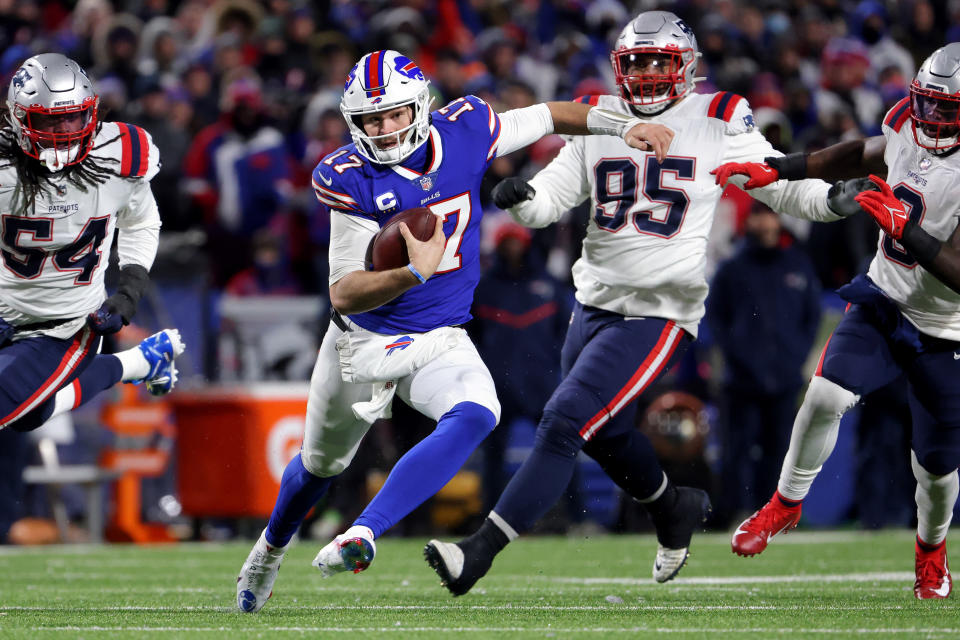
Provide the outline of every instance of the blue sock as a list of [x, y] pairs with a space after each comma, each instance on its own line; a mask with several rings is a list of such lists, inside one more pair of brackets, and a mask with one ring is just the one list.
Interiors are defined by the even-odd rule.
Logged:
[[556, 503], [570, 482], [575, 468], [577, 456], [584, 443], [578, 432], [564, 419], [548, 410], [544, 415], [538, 427], [533, 450], [510, 481], [493, 509], [500, 516], [518, 533], [526, 532]]
[[436, 429], [413, 447], [399, 460], [390, 473], [383, 487], [353, 524], [370, 527], [375, 539], [445, 486], [463, 465], [478, 445], [493, 429], [496, 423], [495, 417], [489, 409], [473, 402], [463, 402], [456, 405], [439, 419]]
[[317, 477], [305, 469], [299, 451], [285, 468], [282, 478], [278, 497], [266, 530], [266, 539], [268, 544], [278, 547], [286, 546], [296, 532], [309, 511], [325, 493], [334, 477]]
[[91, 363], [80, 373], [76, 379], [80, 387], [79, 396], [75, 401], [75, 407], [84, 404], [101, 392], [110, 388], [121, 381], [123, 371], [121, 362], [116, 356], [108, 354], [95, 356]]

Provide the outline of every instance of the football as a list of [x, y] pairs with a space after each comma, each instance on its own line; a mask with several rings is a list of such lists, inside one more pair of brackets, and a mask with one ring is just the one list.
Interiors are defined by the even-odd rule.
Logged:
[[405, 210], [397, 214], [388, 221], [372, 239], [367, 249], [366, 260], [368, 270], [381, 271], [406, 266], [409, 262], [407, 247], [399, 228], [399, 222], [405, 222], [415, 238], [422, 241], [427, 241], [433, 235], [437, 218], [427, 207], [420, 207]]

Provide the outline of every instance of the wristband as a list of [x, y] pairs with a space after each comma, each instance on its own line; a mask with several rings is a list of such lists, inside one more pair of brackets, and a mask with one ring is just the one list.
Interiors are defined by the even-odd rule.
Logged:
[[939, 252], [941, 247], [941, 242], [926, 232], [918, 225], [913, 220], [909, 220], [904, 226], [900, 242], [907, 250], [921, 265], [930, 263], [936, 256]]
[[779, 175], [779, 179], [792, 180], [801, 180], [807, 178], [807, 154], [802, 152], [796, 152], [780, 157], [767, 157], [763, 159], [768, 165], [776, 169]]
[[407, 264], [407, 269], [418, 279], [420, 283], [425, 283], [427, 279], [423, 277], [411, 263]]
[[587, 114], [587, 127], [590, 132], [597, 135], [609, 135], [623, 138], [630, 129], [637, 124], [643, 123], [643, 120], [638, 118], [596, 107], [592, 107]]

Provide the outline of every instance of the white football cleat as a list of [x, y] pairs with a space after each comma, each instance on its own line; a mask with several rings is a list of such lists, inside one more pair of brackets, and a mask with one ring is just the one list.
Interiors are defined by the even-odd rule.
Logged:
[[689, 487], [677, 487], [677, 498], [672, 511], [662, 522], [655, 522], [658, 541], [658, 549], [653, 567], [652, 574], [656, 582], [663, 583], [673, 579], [685, 565], [689, 555], [689, 548], [694, 531], [702, 530], [704, 524], [712, 509], [710, 500], [705, 491]]
[[659, 544], [652, 573], [653, 577], [656, 582], [663, 583], [669, 581], [679, 573], [680, 569], [684, 566], [689, 555], [689, 548], [671, 549]]
[[349, 571], [358, 573], [368, 568], [374, 559], [376, 551], [372, 530], [367, 527], [354, 525], [342, 534], [337, 536], [319, 551], [312, 563], [321, 573], [325, 579], [338, 573]]
[[286, 551], [289, 546], [281, 548], [275, 548], [267, 543], [264, 530], [248, 556], [237, 579], [237, 605], [240, 610], [247, 613], [253, 613], [258, 612], [272, 595], [272, 588], [277, 576]]

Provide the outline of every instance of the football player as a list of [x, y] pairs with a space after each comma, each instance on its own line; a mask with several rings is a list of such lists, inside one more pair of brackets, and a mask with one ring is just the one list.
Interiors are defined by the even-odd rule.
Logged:
[[[177, 379], [174, 359], [184, 349], [177, 330], [166, 329], [142, 341], [137, 347], [112, 355], [98, 355], [103, 335], [119, 331], [134, 315], [157, 249], [160, 220], [149, 182], [159, 169], [158, 151], [147, 132], [129, 124], [99, 121], [98, 97], [90, 80], [76, 62], [60, 54], [46, 53], [29, 58], [14, 74], [8, 89], [6, 122], [0, 130], [0, 394], [0, 428], [9, 426], [20, 431], [34, 430], [52, 416], [68, 411], [119, 381], [144, 381], [152, 394], [169, 393]], [[104, 275], [115, 228], [119, 230], [117, 245], [121, 270], [116, 294], [106, 297]]]
[[[495, 203], [524, 225], [543, 228], [589, 197], [593, 206], [580, 259], [572, 266], [577, 302], [562, 352], [563, 380], [544, 409], [533, 448], [478, 531], [457, 544], [430, 541], [424, 555], [452, 594], [465, 594], [489, 569], [496, 554], [549, 510], [568, 485], [579, 451], [589, 454], [625, 492], [645, 506], [655, 526], [658, 543], [652, 574], [659, 583], [674, 578], [686, 561], [692, 534], [707, 517], [711, 502], [702, 490], [674, 486], [661, 468], [649, 439], [634, 427], [635, 404], [639, 395], [678, 360], [696, 336], [707, 293], [705, 271], [707, 238], [722, 191], [709, 172], [723, 162], [757, 160], [776, 153], [755, 127], [748, 101], [733, 93], [694, 94], [698, 49], [691, 27], [671, 12], [644, 11], [622, 29], [611, 56], [620, 96], [592, 96], [581, 100], [652, 123], [661, 123], [675, 132], [668, 156], [661, 158], [608, 137], [572, 138], [553, 161], [529, 181], [509, 177], [494, 188]], [[828, 198], [829, 185], [819, 180], [774, 184], [753, 194], [771, 208], [810, 220], [831, 221], [856, 210], [856, 204], [835, 192]]]
[[870, 174], [873, 188], [854, 197], [882, 228], [877, 252], [868, 271], [837, 291], [851, 305], [824, 348], [819, 363], [794, 424], [790, 446], [784, 460], [777, 489], [768, 503], [739, 526], [732, 539], [733, 552], [746, 557], [763, 552], [771, 538], [798, 525], [802, 501], [835, 445], [841, 416], [863, 396], [905, 375], [912, 417], [911, 463], [917, 482], [916, 494], [918, 526], [915, 547], [916, 599], [945, 599], [953, 589], [946, 556], [945, 541], [958, 491], [957, 467], [960, 462], [960, 390], [955, 382], [960, 374], [960, 235], [957, 224], [960, 208], [955, 179], [960, 163], [960, 53], [960, 42], [936, 50], [920, 67], [910, 86], [910, 94], [891, 108], [882, 122], [882, 135], [841, 143], [808, 155], [802, 153], [719, 168], [718, 182], [736, 174], [750, 177], [747, 188], [808, 177], [831, 179]]
[[[325, 157], [314, 170], [313, 181], [318, 198], [331, 209], [330, 298], [334, 313], [319, 353], [310, 388], [303, 447], [286, 468], [271, 520], [243, 564], [237, 583], [237, 606], [248, 613], [260, 610], [269, 597], [287, 546], [308, 511], [349, 463], [373, 420], [386, 414], [394, 394], [437, 423], [436, 430], [409, 450], [397, 463], [379, 493], [348, 530], [320, 550], [313, 563], [324, 576], [365, 569], [375, 556], [374, 540], [446, 484], [497, 423], [500, 410], [491, 377], [461, 325], [468, 320], [473, 293], [480, 277], [479, 246], [482, 210], [479, 198], [481, 178], [493, 159], [523, 147], [552, 132], [572, 134], [604, 133], [665, 158], [673, 134], [667, 127], [582, 104], [550, 102], [499, 114], [476, 96], [462, 97], [431, 113], [428, 81], [413, 60], [390, 50], [365, 54], [349, 73], [340, 106], [354, 141]], [[405, 225], [400, 225], [410, 258], [408, 266], [382, 271], [365, 271], [363, 259], [372, 236], [398, 212], [425, 205], [437, 216], [433, 237], [424, 242], [416, 240]]]

